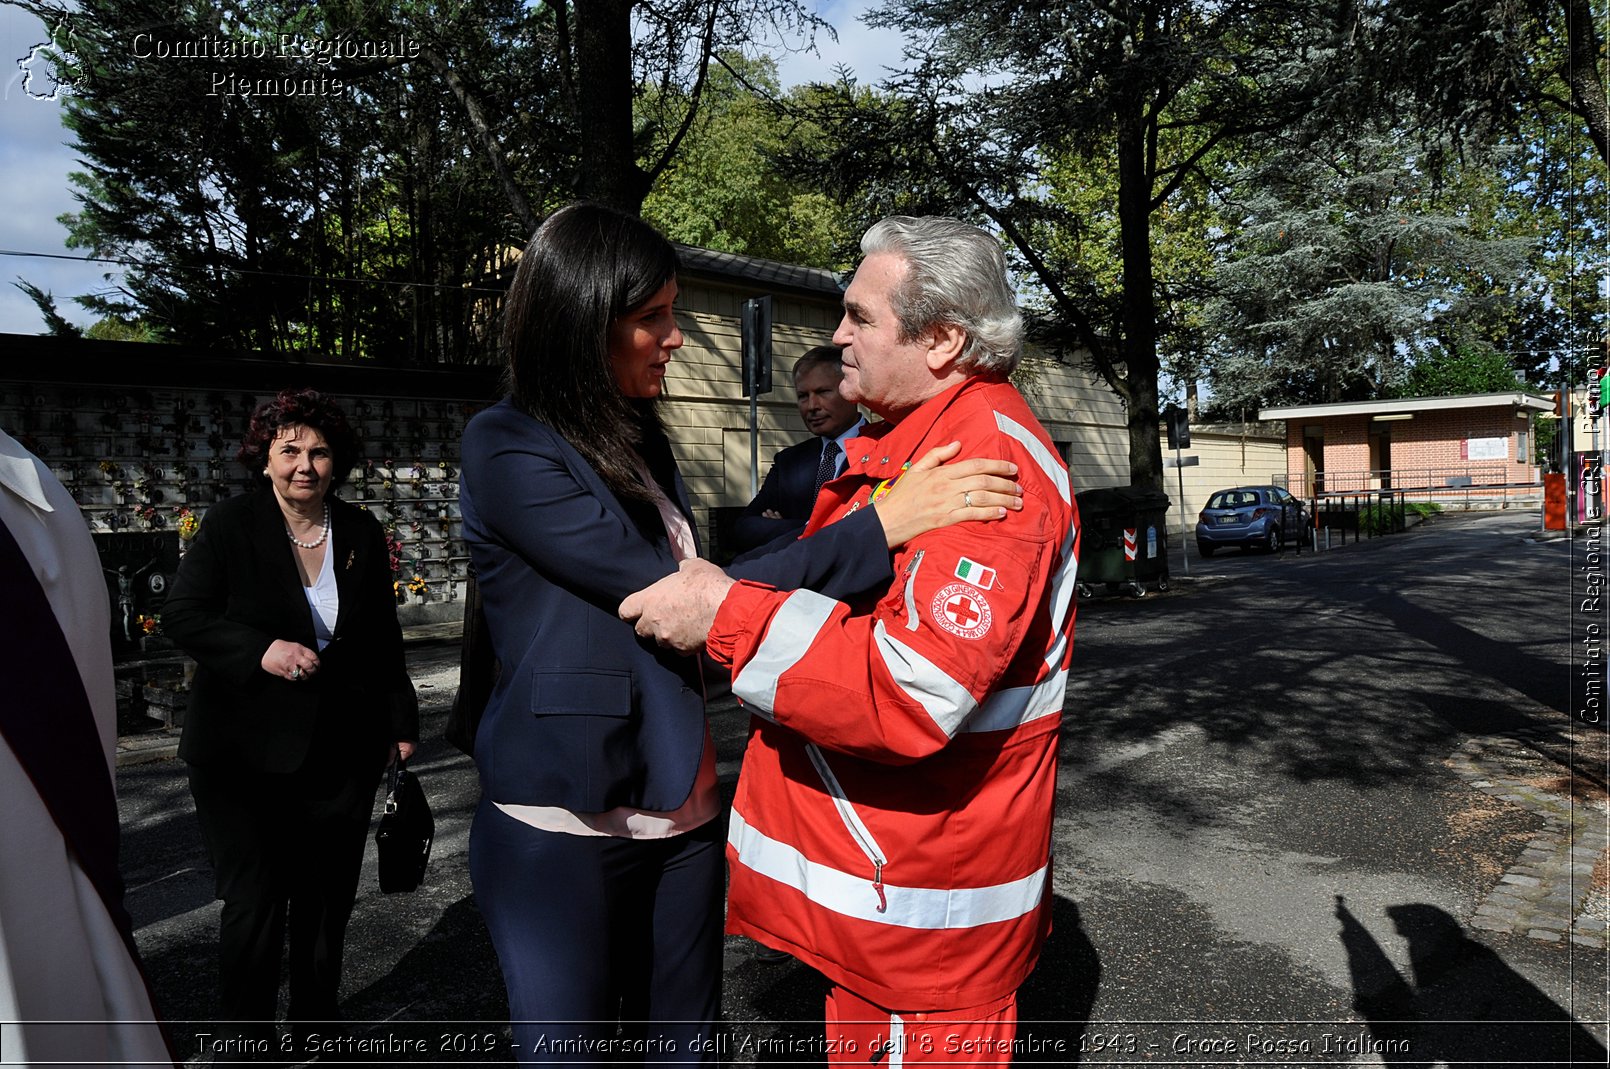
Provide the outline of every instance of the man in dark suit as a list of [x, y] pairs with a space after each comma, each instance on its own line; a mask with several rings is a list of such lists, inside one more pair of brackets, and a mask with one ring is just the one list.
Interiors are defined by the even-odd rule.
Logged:
[[858, 435], [865, 421], [855, 404], [843, 398], [838, 389], [843, 376], [839, 347], [825, 344], [808, 350], [794, 365], [793, 375], [801, 417], [814, 437], [778, 452], [758, 494], [738, 518], [733, 532], [739, 551], [743, 553], [787, 536], [798, 537], [810, 515], [820, 486], [840, 474], [844, 464], [843, 441]]

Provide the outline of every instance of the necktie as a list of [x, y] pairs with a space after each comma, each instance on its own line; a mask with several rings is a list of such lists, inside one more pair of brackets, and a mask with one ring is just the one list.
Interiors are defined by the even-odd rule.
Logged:
[[827, 440], [822, 450], [816, 475], [813, 499], [820, 491], [823, 485], [836, 475], [837, 459], [841, 452], [841, 448], [836, 440]]

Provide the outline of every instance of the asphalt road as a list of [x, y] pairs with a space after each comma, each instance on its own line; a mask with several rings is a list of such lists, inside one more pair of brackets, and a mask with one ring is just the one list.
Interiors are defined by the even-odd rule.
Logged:
[[[1494, 1060], [1531, 1065], [1604, 1058], [1607, 952], [1579, 934], [1490, 930], [1479, 923], [1546, 826], [1536, 809], [1495, 797], [1457, 756], [1499, 754], [1541, 782], [1578, 787], [1573, 813], [1602, 826], [1603, 732], [1583, 723], [1588, 707], [1571, 649], [1598, 634], [1581, 585], [1594, 582], [1589, 545], [1531, 541], [1536, 516], [1497, 514], [1443, 519], [1399, 536], [1323, 554], [1235, 554], [1191, 560], [1192, 579], [1142, 599], [1098, 597], [1081, 604], [1063, 744], [1056, 833], [1055, 932], [1021, 997], [1020, 1061], [1412, 1065]], [[437, 839], [427, 886], [412, 895], [379, 895], [370, 863], [349, 938], [345, 1009], [371, 1044], [422, 1044], [426, 1055], [324, 1056], [319, 1064], [508, 1064], [505, 1005], [497, 967], [471, 896], [466, 861], [468, 820], [478, 793], [471, 764], [438, 738], [456, 677], [454, 648], [417, 647], [410, 657], [426, 705], [426, 744], [416, 761], [437, 815]], [[129, 908], [162, 1006], [187, 1057], [196, 1052], [212, 1002], [217, 910], [180, 764], [169, 761], [119, 770]], [[759, 962], [746, 941], [728, 940], [724, 1061], [813, 1063], [822, 983], [803, 965]], [[746, 718], [728, 701], [713, 709], [724, 786], [731, 790]], [[1604, 898], [1581, 893], [1579, 927], [1593, 924]], [[1585, 893], [1591, 861], [1568, 885]]]

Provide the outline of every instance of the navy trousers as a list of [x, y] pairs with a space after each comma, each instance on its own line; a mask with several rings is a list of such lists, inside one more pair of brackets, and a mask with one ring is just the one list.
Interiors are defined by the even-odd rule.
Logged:
[[509, 817], [483, 798], [472, 825], [469, 860], [474, 892], [497, 952], [508, 995], [516, 1057], [521, 1064], [583, 1064], [614, 1060], [652, 1064], [716, 1062], [714, 1037], [720, 1002], [725, 821], [718, 819], [683, 835], [655, 841], [547, 833]]

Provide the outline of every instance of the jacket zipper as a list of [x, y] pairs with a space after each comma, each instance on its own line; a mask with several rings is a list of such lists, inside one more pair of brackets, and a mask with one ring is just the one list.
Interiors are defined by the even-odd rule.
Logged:
[[885, 855], [847, 798], [845, 792], [828, 764], [825, 756], [816, 744], [810, 742], [806, 747], [807, 752], [834, 803], [847, 830], [873, 867], [873, 887], [878, 899], [877, 912], [886, 913], [887, 903], [882, 878], [882, 871], [886, 861]]
[[907, 618], [906, 628], [910, 631], [918, 631], [919, 624], [916, 609], [914, 592], [916, 573], [926, 550], [918, 550], [907, 564], [904, 574], [905, 578], [904, 601]]

